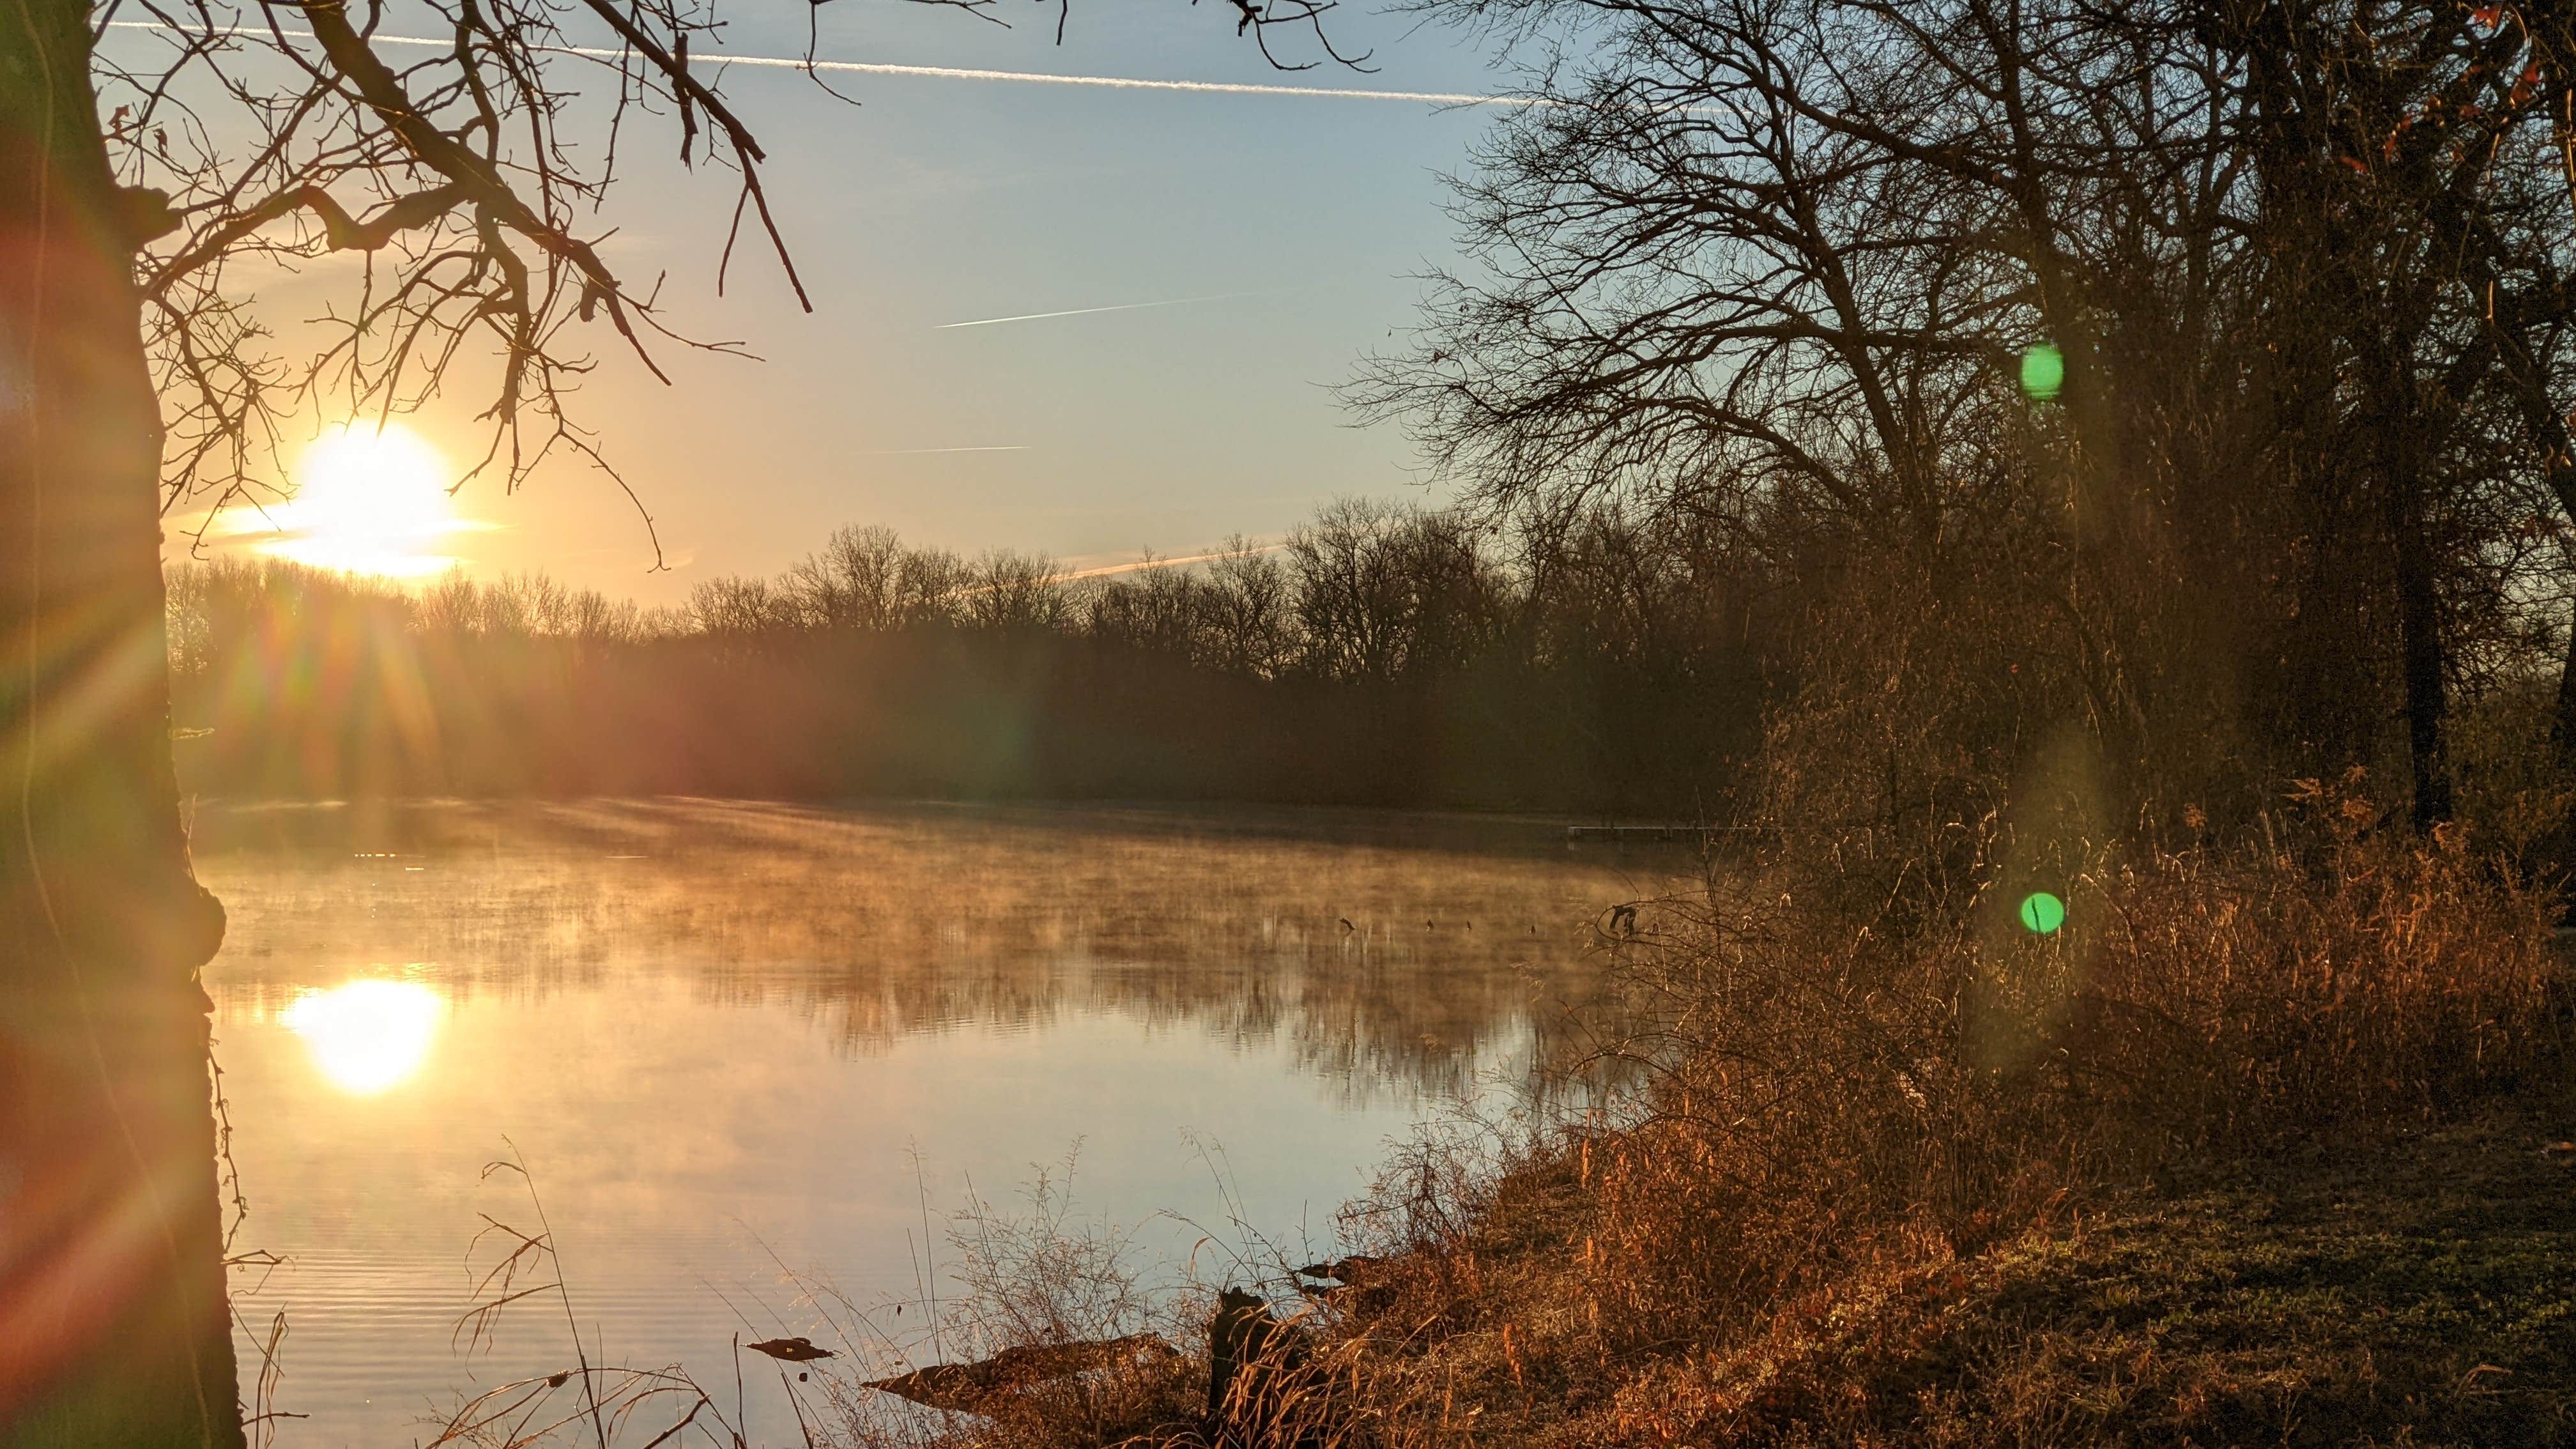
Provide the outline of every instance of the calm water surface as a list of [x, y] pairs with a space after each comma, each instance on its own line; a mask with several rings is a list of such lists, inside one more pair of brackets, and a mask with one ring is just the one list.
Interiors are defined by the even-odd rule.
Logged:
[[914, 1299], [945, 1278], [948, 1218], [974, 1192], [1000, 1203], [1075, 1148], [1077, 1213], [1143, 1226], [1138, 1251], [1176, 1273], [1208, 1227], [1235, 1241], [1231, 1210], [1277, 1241], [1329, 1244], [1334, 1208], [1363, 1188], [1391, 1141], [1463, 1094], [1508, 1095], [1548, 1021], [1587, 998], [1589, 922], [1611, 903], [1668, 888], [1686, 859], [1566, 847], [1556, 827], [1532, 823], [1326, 812], [914, 807], [839, 810], [692, 801], [205, 808], [196, 821], [200, 871], [233, 913], [228, 948], [208, 972], [236, 1160], [250, 1212], [235, 1244], [285, 1261], [236, 1278], [250, 1320], [287, 1322], [273, 1404], [279, 1445], [374, 1446], [423, 1442], [460, 1395], [570, 1361], [561, 1311], [517, 1313], [480, 1352], [455, 1337], [488, 1252], [468, 1255], [484, 1217], [531, 1222], [525, 1185], [484, 1165], [516, 1151], [539, 1187], [592, 1355], [731, 1378], [731, 1339], [812, 1330], [790, 1273], [820, 1277], [860, 1304]]

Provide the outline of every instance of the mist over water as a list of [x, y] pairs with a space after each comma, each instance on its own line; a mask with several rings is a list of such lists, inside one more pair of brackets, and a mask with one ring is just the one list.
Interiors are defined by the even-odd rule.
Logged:
[[1595, 916], [1616, 902], [1665, 890], [1694, 864], [1683, 854], [1574, 849], [1546, 822], [1328, 811], [895, 806], [854, 810], [658, 799], [545, 805], [207, 806], [195, 822], [199, 869], [233, 912], [228, 948], [207, 974], [238, 1168], [252, 1210], [235, 1246], [285, 1257], [238, 1305], [257, 1328], [288, 1315], [278, 1408], [282, 1445], [407, 1444], [460, 1394], [569, 1361], [562, 1317], [544, 1309], [505, 1319], [497, 1343], [469, 1354], [453, 1332], [470, 1299], [469, 1246], [483, 1219], [530, 1220], [524, 1188], [481, 1168], [516, 1147], [541, 1190], [592, 1357], [730, 1374], [730, 1339], [807, 1331], [787, 1271], [820, 1275], [858, 1302], [922, 1296], [924, 1239], [945, 1254], [946, 1219], [972, 1191], [998, 1204], [1076, 1147], [1076, 1209], [1131, 1225], [1167, 1275], [1219, 1269], [1200, 1240], [1235, 1211], [1281, 1242], [1330, 1244], [1334, 1209], [1364, 1186], [1390, 1141], [1462, 1097], [1506, 1109], [1563, 1013], [1593, 1000], [1598, 973], [1583, 952]]

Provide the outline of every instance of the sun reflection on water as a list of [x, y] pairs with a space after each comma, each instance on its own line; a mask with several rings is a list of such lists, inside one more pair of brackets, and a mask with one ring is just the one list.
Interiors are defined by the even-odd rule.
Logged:
[[340, 1090], [359, 1096], [376, 1095], [412, 1076], [425, 1060], [446, 1007], [440, 994], [416, 981], [356, 980], [328, 990], [304, 992], [280, 1013], [279, 1022], [302, 1038], [315, 1067]]

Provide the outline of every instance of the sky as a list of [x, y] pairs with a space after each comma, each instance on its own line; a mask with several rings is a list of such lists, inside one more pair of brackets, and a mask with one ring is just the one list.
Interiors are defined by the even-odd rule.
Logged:
[[[1105, 88], [875, 74], [832, 76], [847, 105], [791, 69], [732, 67], [722, 87], [771, 154], [765, 176], [815, 309], [802, 314], [773, 261], [746, 245], [720, 300], [713, 281], [734, 187], [728, 171], [681, 171], [668, 134], [629, 148], [602, 223], [619, 229], [606, 251], [631, 280], [664, 273], [669, 319], [695, 336], [741, 340], [759, 362], [657, 350], [674, 385], [659, 385], [602, 329], [580, 409], [656, 519], [667, 569], [653, 573], [646, 534], [614, 483], [575, 465], [549, 467], [514, 497], [479, 481], [457, 499], [471, 522], [439, 545], [478, 577], [530, 570], [650, 603], [676, 601], [709, 576], [781, 570], [842, 524], [888, 524], [916, 544], [1043, 551], [1078, 566], [1201, 550], [1233, 533], [1273, 538], [1335, 495], [1432, 499], [1400, 426], [1356, 427], [1332, 393], [1366, 353], [1397, 346], [1417, 315], [1421, 273], [1455, 254], [1441, 175], [1458, 171], [1496, 110], [1370, 99]], [[1372, 51], [1371, 70], [1273, 71], [1215, 0], [1074, 0], [1060, 47], [1052, 7], [1006, 0], [1007, 29], [953, 8], [891, 0], [836, 0], [814, 12], [824, 60], [1280, 86], [1484, 94], [1506, 88], [1477, 47], [1453, 32], [1382, 12], [1335, 11], [1337, 44]], [[727, 51], [793, 57], [805, 49], [805, 4], [755, 0], [728, 7]], [[340, 283], [326, 266], [268, 289], [264, 306], [308, 309]], [[416, 424], [433, 449], [461, 458], [469, 432], [435, 415]]]

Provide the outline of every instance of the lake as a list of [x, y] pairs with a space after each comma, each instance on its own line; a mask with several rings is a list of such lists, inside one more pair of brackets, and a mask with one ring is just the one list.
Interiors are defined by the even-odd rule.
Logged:
[[[690, 800], [205, 807], [194, 821], [199, 872], [232, 912], [227, 947], [206, 974], [245, 1217], [234, 1250], [278, 1258], [236, 1269], [237, 1305], [261, 1338], [285, 1315], [270, 1407], [276, 1445], [379, 1446], [426, 1441], [464, 1395], [574, 1361], [563, 1307], [543, 1295], [513, 1307], [479, 1345], [459, 1325], [496, 1253], [483, 1217], [532, 1228], [537, 1190], [588, 1356], [731, 1379], [734, 1341], [815, 1332], [803, 1285], [825, 1282], [859, 1307], [907, 1303], [917, 1327], [956, 1295], [950, 1222], [973, 1196], [1008, 1211], [1043, 1170], [1059, 1184], [1071, 1160], [1075, 1217], [1130, 1226], [1147, 1277], [1224, 1279], [1229, 1247], [1330, 1248], [1336, 1208], [1365, 1188], [1393, 1142], [1461, 1101], [1507, 1110], [1552, 1025], [1595, 998], [1594, 920], [1616, 902], [1667, 891], [1693, 864], [1676, 851], [1567, 845], [1561, 825], [1529, 820], [1261, 809], [896, 806], [838, 809]], [[753, 1429], [774, 1443], [797, 1432], [785, 1409], [754, 1396]], [[260, 1358], [243, 1337], [245, 1399]]]

